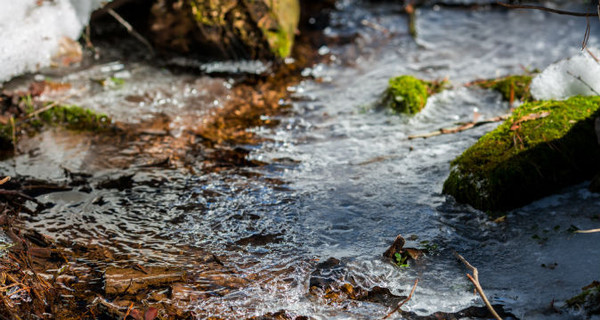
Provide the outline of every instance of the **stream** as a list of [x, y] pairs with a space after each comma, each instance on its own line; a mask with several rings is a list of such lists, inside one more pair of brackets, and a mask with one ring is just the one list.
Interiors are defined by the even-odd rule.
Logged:
[[[494, 222], [482, 213], [441, 194], [442, 185], [449, 172], [450, 162], [497, 124], [489, 124], [459, 133], [409, 141], [408, 136], [471, 121], [476, 111], [484, 119], [509, 113], [509, 105], [495, 92], [462, 85], [471, 81], [516, 73], [543, 67], [580, 51], [586, 20], [527, 10], [523, 11], [483, 7], [472, 9], [438, 5], [417, 10], [417, 41], [409, 37], [406, 18], [395, 4], [340, 1], [325, 32], [326, 37], [354, 39], [321, 47], [318, 52], [328, 61], [304, 70], [305, 80], [289, 88], [291, 112], [274, 118], [278, 126], [251, 129], [267, 140], [262, 145], [239, 145], [251, 165], [230, 165], [211, 171], [204, 159], [215, 150], [197, 150], [180, 141], [211, 112], [228, 101], [233, 80], [226, 77], [186, 74], [125, 59], [98, 62], [61, 74], [44, 74], [87, 90], [68, 101], [102, 112], [121, 122], [140, 125], [140, 139], [101, 138], [86, 134], [73, 135], [60, 129], [48, 130], [21, 143], [18, 157], [0, 162], [1, 174], [71, 184], [78, 175], [87, 177], [88, 184], [37, 196], [41, 202], [54, 204], [38, 213], [26, 215], [26, 225], [59, 240], [98, 245], [114, 251], [116, 265], [135, 263], [178, 266], [189, 271], [193, 280], [188, 292], [191, 298], [182, 303], [200, 319], [211, 317], [239, 319], [283, 310], [313, 319], [378, 319], [390, 312], [389, 304], [350, 300], [329, 302], [308, 292], [311, 276], [327, 258], [339, 258], [341, 271], [332, 277], [368, 290], [376, 286], [389, 289], [393, 295], [408, 295], [417, 277], [420, 281], [412, 299], [401, 308], [423, 316], [437, 311], [454, 312], [482, 303], [466, 277], [467, 269], [452, 256], [456, 250], [479, 270], [481, 283], [492, 303], [500, 305], [520, 319], [585, 319], [579, 311], [557, 314], [550, 309], [554, 300], [559, 307], [600, 275], [600, 234], [572, 234], [571, 230], [598, 228], [600, 195], [588, 192], [586, 182], [508, 213], [504, 222]], [[410, 118], [373, 107], [390, 77], [407, 73], [428, 80], [448, 78], [454, 87], [431, 97], [424, 111]], [[408, 247], [435, 248], [408, 268], [395, 266], [381, 256], [399, 233], [406, 238]], [[150, 166], [146, 164], [181, 146], [186, 165]], [[206, 65], [202, 68], [232, 68], [260, 74], [269, 66], [245, 62]], [[91, 78], [123, 77], [126, 83], [114, 88], [99, 86]], [[589, 48], [600, 46], [598, 22], [593, 21]], [[220, 268], [206, 268], [206, 261], [218, 258]], [[157, 119], [168, 119], [161, 128]]]

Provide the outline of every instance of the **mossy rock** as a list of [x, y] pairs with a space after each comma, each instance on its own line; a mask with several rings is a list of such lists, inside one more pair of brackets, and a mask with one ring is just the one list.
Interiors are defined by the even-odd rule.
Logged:
[[154, 43], [161, 48], [213, 58], [230, 59], [243, 59], [282, 58], [287, 57], [291, 52], [300, 15], [300, 9], [299, 0], [156, 0], [151, 11], [152, 18], [151, 27]]
[[504, 100], [509, 101], [516, 99], [520, 100], [524, 102], [531, 101], [532, 99], [530, 91], [530, 85], [533, 77], [529, 75], [513, 75], [500, 78], [480, 81], [476, 84], [485, 89], [490, 89], [498, 91], [502, 96]]
[[459, 202], [469, 204], [478, 209], [493, 212], [512, 209], [556, 192], [563, 187], [589, 179], [594, 175], [600, 162], [600, 151], [594, 131], [594, 120], [600, 112], [600, 97], [581, 97], [577, 96], [564, 101], [539, 101], [526, 103], [514, 110], [513, 115], [497, 128], [484, 136], [474, 145], [453, 161], [450, 174], [443, 186], [443, 192], [452, 196]]
[[589, 285], [583, 288], [581, 293], [576, 296], [571, 298], [566, 301], [566, 305], [570, 308], [583, 309], [588, 316], [600, 314], [600, 283], [596, 281]]
[[386, 106], [399, 113], [412, 114], [416, 114], [425, 107], [429, 95], [428, 88], [428, 82], [416, 78], [408, 75], [404, 75], [389, 79], [388, 86], [384, 94], [383, 103]]

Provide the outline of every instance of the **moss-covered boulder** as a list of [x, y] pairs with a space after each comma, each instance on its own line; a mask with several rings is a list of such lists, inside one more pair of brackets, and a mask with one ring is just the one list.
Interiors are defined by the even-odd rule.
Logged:
[[299, 0], [156, 0], [151, 11], [152, 18], [151, 27], [155, 44], [160, 47], [187, 53], [193, 53], [201, 56], [231, 59], [253, 59], [262, 58], [285, 57], [290, 54], [300, 15]]
[[574, 308], [578, 310], [583, 310], [588, 316], [600, 314], [600, 282], [594, 281], [589, 285], [582, 288], [582, 292], [576, 296], [571, 298], [566, 301], [566, 305], [571, 308]]
[[600, 97], [573, 97], [565, 101], [541, 101], [526, 103], [514, 110], [513, 115], [496, 129], [485, 135], [474, 145], [453, 161], [450, 175], [444, 183], [443, 192], [453, 196], [457, 201], [469, 204], [476, 208], [492, 212], [516, 208], [538, 198], [551, 194], [568, 185], [590, 179], [596, 171], [600, 162], [600, 151], [594, 130], [594, 120], [600, 112]]
[[504, 100], [512, 102], [516, 99], [520, 100], [524, 102], [532, 100], [530, 89], [530, 85], [533, 77], [529, 75], [513, 75], [495, 79], [485, 80], [477, 82], [479, 86], [486, 89], [490, 89], [498, 91], [502, 96]]
[[428, 92], [428, 83], [424, 81], [408, 75], [405, 75], [397, 77], [391, 78], [388, 83], [388, 86], [384, 94], [383, 101], [384, 105], [399, 113], [414, 114], [418, 113], [426, 104], [429, 95]]

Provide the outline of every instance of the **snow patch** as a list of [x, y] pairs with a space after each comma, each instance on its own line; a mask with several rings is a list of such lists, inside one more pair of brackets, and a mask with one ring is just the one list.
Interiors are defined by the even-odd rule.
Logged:
[[100, 0], [65, 0], [43, 1], [39, 2], [35, 0], [0, 0], [0, 35], [0, 83], [17, 75], [38, 70], [51, 64], [51, 57], [58, 52], [60, 40], [65, 37], [72, 39], [78, 38], [92, 11], [99, 6]]
[[547, 67], [547, 68], [532, 80], [531, 87], [531, 93], [534, 98], [538, 100], [545, 100], [556, 99], [561, 100], [566, 99], [572, 96], [581, 95], [585, 96], [596, 95], [600, 92], [600, 63], [593, 58], [590, 54], [583, 52], [568, 59], [560, 61]]

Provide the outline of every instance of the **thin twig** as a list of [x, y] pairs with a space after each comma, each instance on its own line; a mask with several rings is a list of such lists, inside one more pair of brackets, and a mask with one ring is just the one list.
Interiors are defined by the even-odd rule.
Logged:
[[587, 17], [596, 15], [596, 13], [590, 12], [586, 13], [578, 12], [567, 11], [550, 8], [542, 6], [528, 5], [523, 5], [511, 4], [500, 2], [496, 2], [498, 5], [509, 8], [514, 9], [528, 9], [539, 10], [553, 13], [557, 14], [582, 17]]
[[588, 230], [578, 230], [574, 232], [576, 233], [595, 233], [600, 232], [600, 229], [590, 229]]
[[133, 308], [134, 304], [132, 301], [126, 312], [123, 318], [123, 320], [127, 320], [126, 319], [129, 315]]
[[460, 132], [480, 126], [486, 124], [490, 123], [503, 121], [509, 118], [510, 114], [506, 114], [476, 122], [469, 122], [456, 127], [446, 128], [442, 128], [432, 132], [427, 133], [408, 136], [409, 140], [420, 138], [428, 138], [444, 134], [451, 134]]
[[394, 313], [398, 311], [404, 304], [410, 300], [414, 293], [416, 289], [416, 288], [419, 281], [418, 277], [415, 281], [415, 282], [410, 293], [406, 299], [405, 299], [397, 305], [395, 309], [394, 309], [383, 318], [381, 319], [385, 319], [389, 317]]
[[473, 266], [463, 257], [455, 251], [454, 254], [474, 275], [468, 274], [466, 275], [474, 285], [477, 291], [483, 300], [486, 306], [491, 313], [494, 317], [494, 318], [498, 320], [503, 320], [497, 313], [492, 306], [486, 296], [479, 282], [478, 275], [478, 269]]
[[591, 27], [589, 19], [590, 18], [586, 16], [586, 29], [584, 35], [584, 37], [582, 43], [582, 51], [587, 48], [587, 46], [589, 39], [591, 31]]
[[593, 53], [589, 48], [586, 48], [587, 53], [598, 63], [600, 64], [600, 61]]
[[17, 148], [16, 131], [16, 126], [14, 116], [11, 116], [10, 118], [11, 132], [11, 136], [13, 147], [13, 152], [16, 156], [17, 152]]
[[53, 102], [48, 105], [37, 110], [27, 115], [25, 118], [29, 118], [33, 117], [54, 107], [64, 102], [68, 99], [86, 90], [86, 89], [87, 88], [83, 87], [82, 88], [70, 94], [63, 97], [58, 100]]
[[151, 44], [140, 34], [136, 31], [134, 29], [131, 25], [116, 12], [111, 8], [107, 8], [107, 12], [114, 18], [127, 29], [127, 31], [131, 34], [146, 46], [152, 55], [154, 56], [155, 52]]
[[586, 86], [593, 92], [597, 95], [600, 95], [593, 87], [581, 78], [581, 76], [578, 76], [567, 70], [567, 74], [571, 75], [574, 78], [582, 83]]

